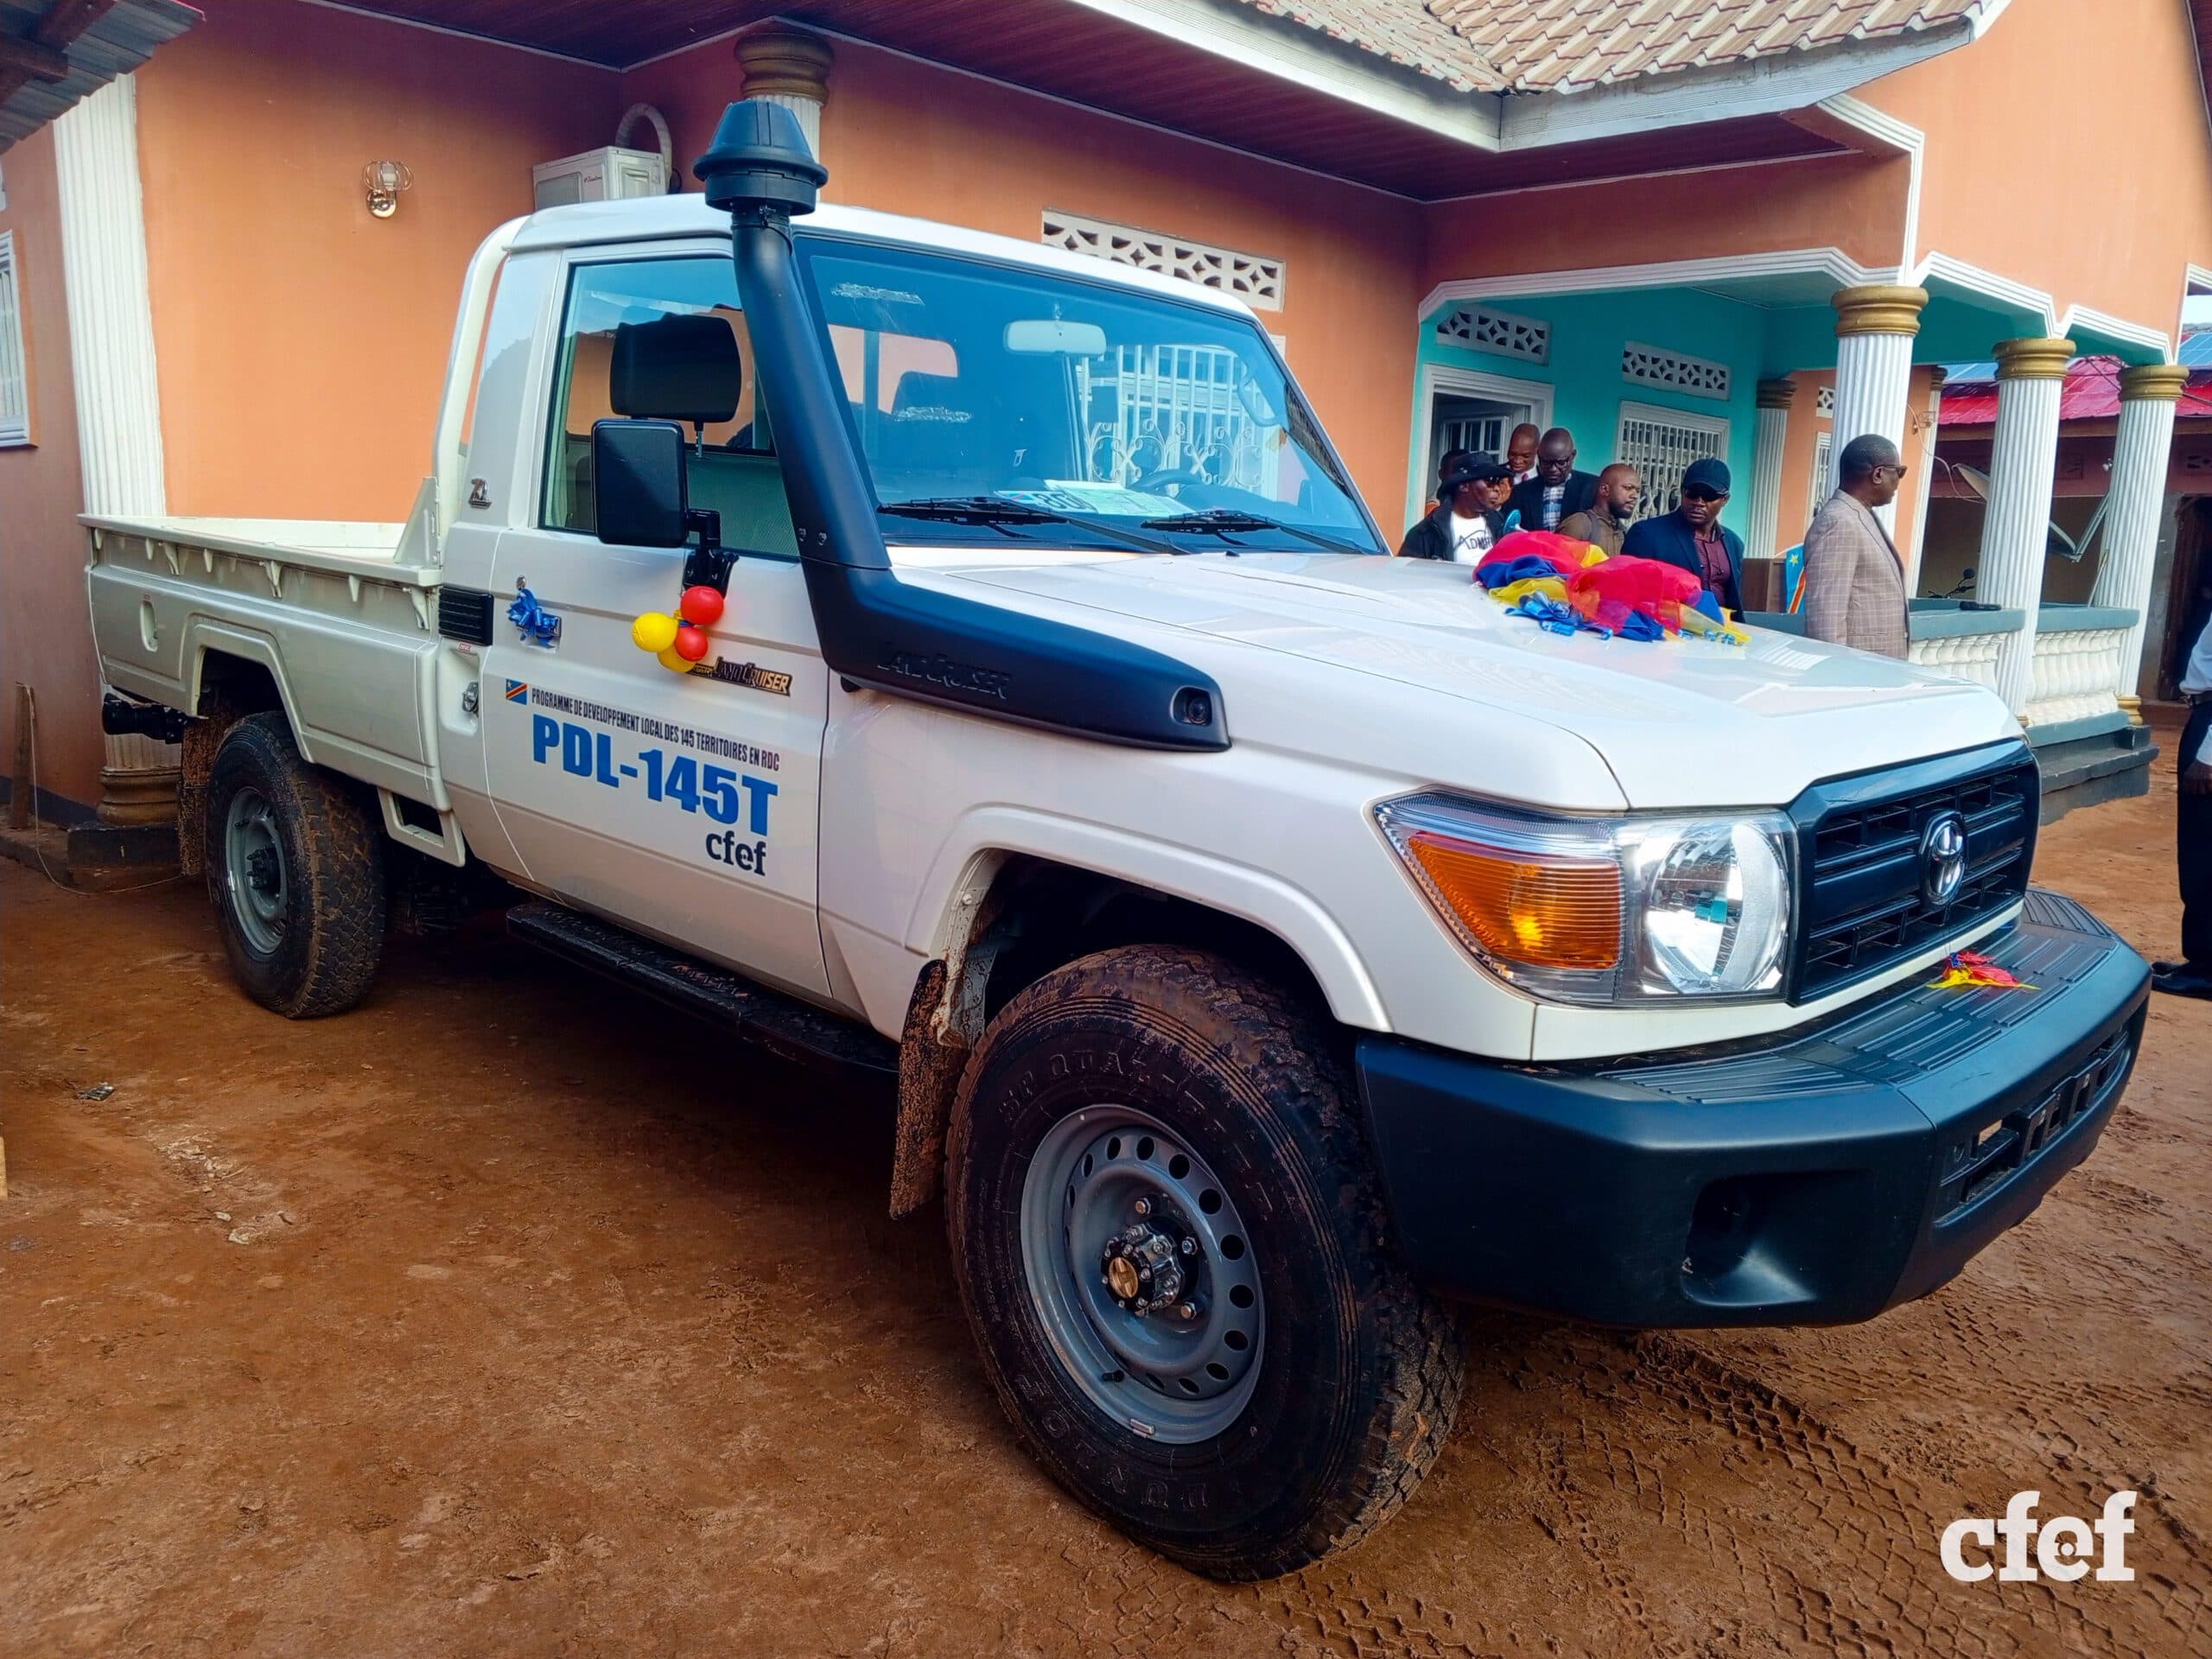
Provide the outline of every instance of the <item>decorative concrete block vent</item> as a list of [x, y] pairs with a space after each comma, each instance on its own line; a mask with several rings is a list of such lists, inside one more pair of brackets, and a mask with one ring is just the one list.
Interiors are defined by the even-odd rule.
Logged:
[[1731, 393], [1731, 372], [1726, 365], [1662, 348], [1630, 342], [1623, 347], [1622, 378], [1631, 383], [1726, 400]]
[[1198, 283], [1238, 296], [1257, 310], [1281, 309], [1286, 278], [1284, 261], [1068, 214], [1048, 211], [1043, 217], [1041, 240], [1046, 245]]
[[1548, 363], [1551, 327], [1548, 322], [1478, 306], [1460, 306], [1438, 322], [1435, 332], [1440, 340], [1542, 365]]

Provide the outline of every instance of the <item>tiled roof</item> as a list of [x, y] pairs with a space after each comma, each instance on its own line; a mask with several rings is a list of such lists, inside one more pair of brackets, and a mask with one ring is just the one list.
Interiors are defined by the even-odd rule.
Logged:
[[1859, 40], [1889, 38], [1969, 20], [1988, 8], [1989, 0], [1241, 0], [1259, 11], [1281, 16], [1464, 90], [1535, 92], [1573, 90], [1703, 66], [1738, 63]]
[[1464, 91], [1503, 91], [1509, 85], [1458, 29], [1435, 14], [1426, 0], [1240, 0], [1253, 10], [1287, 19]]

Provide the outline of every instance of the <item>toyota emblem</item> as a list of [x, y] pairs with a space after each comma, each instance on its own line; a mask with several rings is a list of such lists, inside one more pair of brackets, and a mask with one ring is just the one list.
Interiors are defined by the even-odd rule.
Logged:
[[1955, 810], [1938, 814], [1929, 823], [1921, 843], [1922, 891], [1929, 904], [1937, 907], [1946, 906], [1955, 898], [1963, 881], [1967, 865], [1967, 836], [1963, 817]]

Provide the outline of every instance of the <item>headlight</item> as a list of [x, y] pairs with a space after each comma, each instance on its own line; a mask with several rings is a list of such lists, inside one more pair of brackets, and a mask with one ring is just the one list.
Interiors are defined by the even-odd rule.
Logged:
[[1682, 997], [1757, 999], [1780, 994], [1791, 911], [1790, 825], [1779, 813], [1720, 817], [1545, 817], [1444, 797], [1423, 796], [1387, 803], [1376, 810], [1381, 828], [1432, 906], [1464, 945], [1499, 976], [1541, 997], [1580, 1004], [1606, 1005]]

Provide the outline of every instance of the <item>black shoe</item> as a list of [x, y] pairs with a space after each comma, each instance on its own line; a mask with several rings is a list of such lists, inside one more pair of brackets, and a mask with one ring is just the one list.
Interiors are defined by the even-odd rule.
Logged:
[[2150, 963], [2151, 971], [2155, 976], [2169, 975], [2186, 970], [2190, 965], [2185, 960], [2156, 959]]
[[2212, 1001], [2212, 970], [2189, 964], [2177, 964], [2174, 971], [2162, 973], [2154, 971], [2152, 977], [2153, 989], [2170, 995]]

